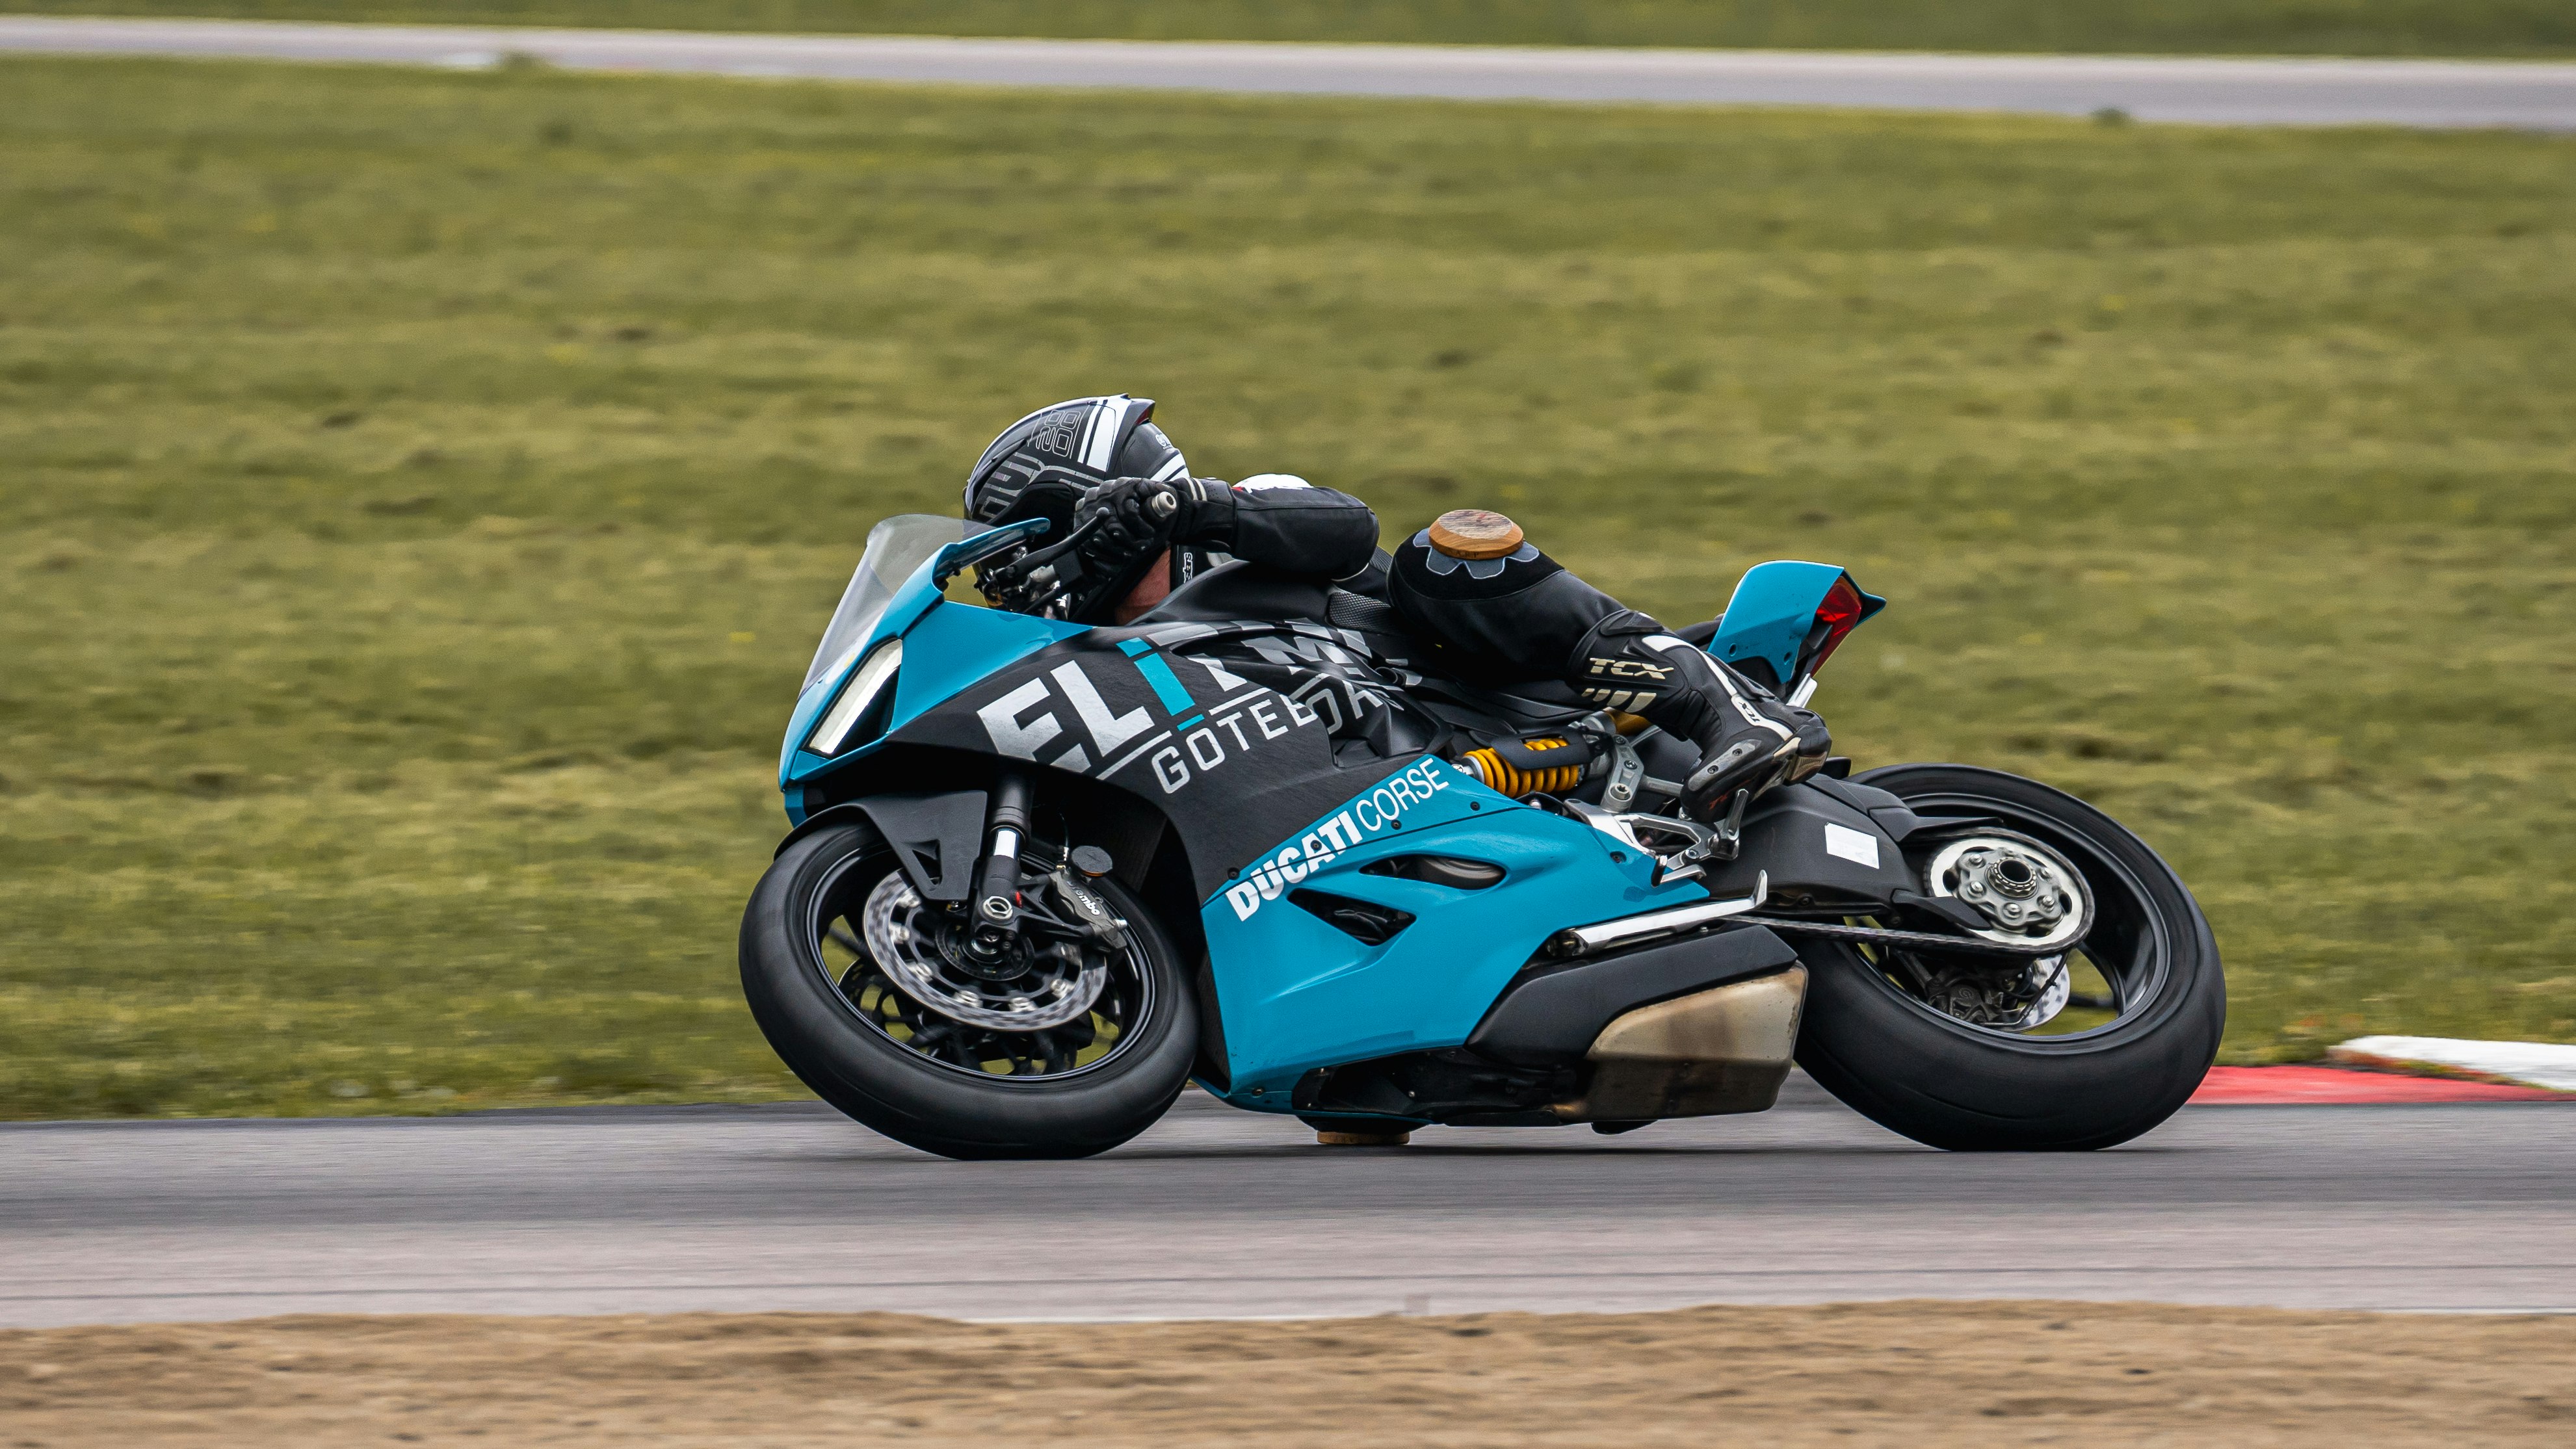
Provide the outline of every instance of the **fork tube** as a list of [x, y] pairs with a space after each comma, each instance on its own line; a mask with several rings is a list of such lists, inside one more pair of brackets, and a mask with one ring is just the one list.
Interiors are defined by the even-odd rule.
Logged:
[[987, 823], [987, 847], [977, 882], [975, 942], [996, 950], [1015, 924], [1020, 880], [1019, 855], [1021, 842], [1030, 825], [1033, 790], [1026, 773], [1005, 770], [994, 783]]

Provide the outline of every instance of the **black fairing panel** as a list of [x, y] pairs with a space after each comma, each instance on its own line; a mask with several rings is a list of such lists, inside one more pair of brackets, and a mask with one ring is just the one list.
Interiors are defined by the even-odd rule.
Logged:
[[[1364, 749], [1335, 751], [1324, 714], [1251, 677], [1261, 666], [1238, 661], [1239, 674], [1212, 648], [1228, 631], [1203, 624], [1171, 622], [1090, 631], [1016, 661], [904, 725], [889, 743], [971, 752], [989, 759], [1026, 761], [1141, 799], [1168, 819], [1187, 853], [1199, 902], [1219, 892], [1237, 869], [1416, 759], [1418, 750], [1386, 756]], [[1309, 648], [1330, 644], [1324, 626], [1305, 624], [1317, 638], [1302, 640]]]
[[987, 792], [979, 789], [930, 794], [872, 795], [855, 802], [895, 852], [902, 869], [922, 896], [931, 901], [962, 901], [967, 898], [985, 824]]
[[1529, 968], [1508, 987], [1468, 1039], [1468, 1048], [1492, 1060], [1526, 1068], [1559, 1065], [1580, 1060], [1610, 1022], [1630, 1010], [1722, 984], [1782, 969], [1798, 960], [1795, 950], [1767, 928], [1741, 927], [1604, 958]]
[[1819, 901], [1886, 901], [1893, 891], [1922, 888], [1895, 842], [1877, 818], [1842, 795], [1857, 788], [1840, 781], [1827, 782], [1831, 791], [1812, 780], [1768, 791], [1753, 807], [1743, 825], [1741, 848], [1735, 861], [1709, 867], [1704, 879], [1713, 896], [1748, 894], [1766, 871], [1772, 896], [1810, 896]]

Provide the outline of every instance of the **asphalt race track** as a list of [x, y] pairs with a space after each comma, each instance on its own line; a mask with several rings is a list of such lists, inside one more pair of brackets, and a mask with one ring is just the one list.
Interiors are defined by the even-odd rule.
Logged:
[[355, 1121], [28, 1124], [0, 1127], [0, 1327], [241, 1317], [294, 1312], [608, 1312], [716, 1309], [906, 1310], [977, 1319], [1171, 1317], [1659, 1308], [1711, 1301], [1772, 1303], [1902, 1297], [2044, 1297], [2384, 1309], [2576, 1311], [2576, 1108], [2551, 1102], [2397, 1107], [2196, 1107], [2128, 1148], [2085, 1156], [1955, 1156], [1926, 1151], [1871, 1126], [1799, 1080], [1782, 1108], [1761, 1116], [1664, 1124], [1612, 1139], [1581, 1129], [1428, 1130], [1405, 1150], [1319, 1149], [1294, 1121], [1239, 1114], [1194, 1093], [1159, 1127], [1121, 1151], [1082, 1163], [953, 1164], [902, 1149], [819, 1107], [618, 1109]]
[[483, 66], [516, 52], [569, 68], [889, 81], [1582, 102], [1757, 104], [2086, 114], [2115, 107], [2143, 120], [2232, 124], [2349, 124], [2576, 129], [2576, 65], [2399, 60], [2075, 57], [1818, 52], [970, 39], [290, 24], [268, 22], [92, 19], [0, 16], [0, 51], [144, 54]]

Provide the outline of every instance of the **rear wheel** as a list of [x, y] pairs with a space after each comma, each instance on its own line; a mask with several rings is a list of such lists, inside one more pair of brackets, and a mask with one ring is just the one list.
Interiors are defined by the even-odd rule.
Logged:
[[1171, 945], [1142, 903], [1110, 880], [1089, 883], [1127, 927], [1113, 944], [1029, 929], [1015, 954], [987, 965], [958, 953], [945, 912], [919, 897], [871, 827], [853, 824], [818, 831], [784, 850], [757, 887], [746, 910], [739, 949], [743, 985], [755, 1019], [782, 1060], [823, 1100], [885, 1135], [952, 1158], [1066, 1158], [1092, 1155], [1123, 1143], [1158, 1120], [1183, 1090], [1196, 1047], [1195, 1007]]
[[1821, 1085], [1874, 1121], [1921, 1142], [1953, 1150], [2083, 1150], [2113, 1146], [2153, 1128], [2183, 1106], [2214, 1060], [2224, 1023], [2225, 987], [2214, 936], [2186, 887], [2149, 846], [2098, 810], [2043, 784], [1999, 772], [1956, 765], [1901, 765], [1854, 778], [1897, 795], [1924, 816], [1981, 817], [1981, 824], [1905, 842], [1907, 856], [1933, 894], [1988, 897], [2011, 890], [2015, 916], [2045, 908], [2051, 915], [1992, 934], [2041, 941], [2068, 935], [2062, 954], [2033, 960], [1986, 953], [1911, 951], [1812, 936], [1798, 943], [1811, 975], [1796, 1059]]

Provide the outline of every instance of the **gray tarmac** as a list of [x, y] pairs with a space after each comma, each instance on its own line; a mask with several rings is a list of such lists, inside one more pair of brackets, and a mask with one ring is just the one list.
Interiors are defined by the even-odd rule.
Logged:
[[1322, 1149], [1294, 1120], [1241, 1114], [1194, 1093], [1157, 1128], [1121, 1150], [1083, 1163], [954, 1164], [902, 1148], [820, 1107], [618, 1109], [350, 1121], [34, 1124], [0, 1127], [0, 1326], [236, 1318], [298, 1312], [592, 1313], [689, 1310], [901, 1310], [972, 1319], [1074, 1319], [1652, 1309], [1708, 1302], [1780, 1303], [1911, 1297], [2023, 1297], [2448, 1311], [2576, 1311], [2576, 1110], [2555, 1102], [2393, 1107], [2195, 1107], [2131, 1146], [2091, 1155], [1955, 1156], [1916, 1148], [1796, 1080], [1781, 1109], [1758, 1116], [1667, 1123], [1611, 1139], [1580, 1129], [1427, 1130], [1403, 1150]]
[[487, 67], [516, 52], [567, 68], [931, 83], [1575, 102], [1812, 106], [2084, 115], [2114, 107], [2142, 120], [2223, 124], [2329, 124], [2576, 129], [2576, 65], [2514, 62], [2156, 57], [2151, 58], [1639, 49], [1020, 40], [350, 25], [0, 16], [0, 51], [183, 56]]

